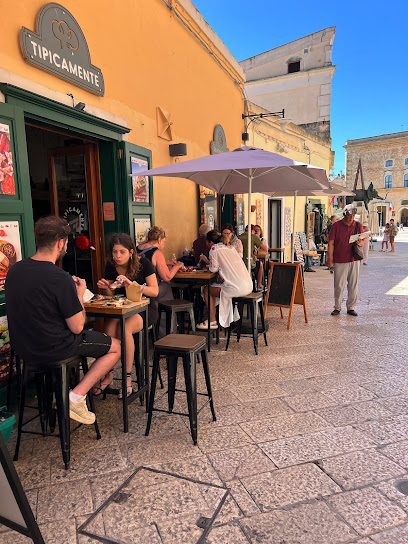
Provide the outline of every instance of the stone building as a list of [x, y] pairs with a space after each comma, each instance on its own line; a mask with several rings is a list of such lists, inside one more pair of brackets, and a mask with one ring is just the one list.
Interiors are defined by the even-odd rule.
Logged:
[[335, 31], [335, 27], [330, 27], [244, 60], [240, 62], [246, 76], [245, 90], [249, 100], [269, 111], [276, 111], [285, 110], [285, 117], [289, 118], [292, 122], [320, 136], [330, 140], [330, 117], [331, 83], [335, 68], [332, 64], [331, 54]]
[[[385, 197], [384, 201], [378, 203], [378, 211], [380, 215], [380, 224], [384, 224], [392, 218], [397, 222], [408, 225], [408, 131], [382, 135], [347, 141], [345, 146], [346, 152], [346, 182], [348, 188], [353, 189], [359, 159], [361, 159], [365, 188], [372, 182], [381, 197]], [[358, 188], [362, 187], [359, 180]]]

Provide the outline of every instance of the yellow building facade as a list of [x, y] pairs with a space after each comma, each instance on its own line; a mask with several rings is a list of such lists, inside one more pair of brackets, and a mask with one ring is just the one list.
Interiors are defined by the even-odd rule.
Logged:
[[[329, 170], [333, 168], [334, 153], [331, 149], [331, 141], [319, 137], [309, 132], [288, 120], [272, 117], [253, 120], [248, 126], [249, 139], [247, 144], [267, 150], [295, 160], [323, 168], [329, 176]], [[296, 197], [296, 214], [293, 228], [294, 196], [268, 198], [261, 194], [253, 194], [251, 204], [255, 210], [252, 214], [252, 223], [260, 225], [270, 244], [276, 247], [279, 242], [274, 235], [273, 231], [276, 227], [276, 217], [272, 217], [277, 214], [271, 206], [271, 201], [275, 201], [279, 210], [278, 214], [280, 221], [280, 243], [279, 247], [285, 247], [285, 259], [290, 261], [290, 232], [305, 232], [307, 227], [307, 209], [311, 212], [317, 206], [321, 212], [327, 215], [332, 213], [331, 203], [327, 197]], [[252, 114], [268, 113], [264, 109], [250, 102], [247, 102], [247, 113]]]
[[[222, 125], [229, 149], [239, 147], [245, 126], [241, 116], [244, 110], [242, 68], [189, 0], [152, 0], [136, 2], [125, 0], [121, 2], [67, 0], [57, 9], [38, 0], [15, 0], [12, 8], [2, 0], [8, 16], [2, 23], [2, 45], [0, 49], [0, 131], [9, 142], [13, 161], [15, 190], [6, 187], [0, 196], [0, 216], [19, 223], [22, 257], [34, 252], [32, 233], [33, 220], [47, 212], [65, 215], [74, 227], [74, 242], [83, 234], [97, 251], [88, 251], [94, 277], [88, 277], [91, 286], [103, 268], [106, 240], [110, 232], [122, 230], [138, 237], [151, 223], [159, 224], [167, 233], [167, 255], [179, 254], [196, 239], [200, 218], [197, 186], [192, 181], [172, 179], [131, 179], [129, 174], [147, 166], [154, 167], [209, 154], [216, 125]], [[73, 252], [82, 251], [74, 258], [84, 257], [86, 250], [73, 247]], [[180, 148], [171, 149], [172, 144], [183, 144], [180, 158]]]

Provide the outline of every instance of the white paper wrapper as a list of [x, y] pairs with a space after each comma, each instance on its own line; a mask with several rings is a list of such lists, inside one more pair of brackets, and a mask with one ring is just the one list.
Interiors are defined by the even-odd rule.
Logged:
[[86, 289], [83, 296], [83, 302], [86, 303], [90, 301], [94, 296], [94, 292], [93, 294], [89, 289]]

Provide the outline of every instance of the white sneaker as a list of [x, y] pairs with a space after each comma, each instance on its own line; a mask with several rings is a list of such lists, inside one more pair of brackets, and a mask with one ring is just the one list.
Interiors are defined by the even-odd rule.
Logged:
[[75, 402], [70, 399], [70, 418], [75, 420], [83, 424], [94, 424], [96, 417], [94, 413], [89, 411], [86, 404], [86, 395], [84, 398], [76, 402]]

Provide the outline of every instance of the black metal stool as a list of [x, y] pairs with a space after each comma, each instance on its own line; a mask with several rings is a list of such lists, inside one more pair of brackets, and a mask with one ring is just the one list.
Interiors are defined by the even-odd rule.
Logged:
[[[61, 448], [65, 469], [69, 469], [70, 455], [70, 434], [82, 424], [78, 424], [71, 432], [70, 425], [70, 415], [69, 398], [70, 380], [73, 370], [78, 377], [79, 368], [81, 365], [84, 375], [88, 370], [87, 359], [84, 357], [75, 356], [68, 359], [45, 365], [23, 361], [23, 368], [19, 407], [18, 433], [16, 447], [14, 457], [14, 461], [18, 461], [18, 457], [22, 433], [60, 437]], [[23, 430], [24, 426], [38, 417], [38, 414], [23, 423], [24, 415], [25, 399], [28, 376], [30, 372], [34, 372], [43, 380], [44, 386], [42, 398], [38, 397], [41, 419], [41, 413], [45, 411], [47, 419], [51, 408], [48, 401], [52, 392], [49, 387], [53, 388], [55, 392], [57, 413], [59, 428], [59, 434], [47, 433], [47, 425], [42, 425], [42, 432]], [[88, 394], [88, 398], [91, 411], [95, 412], [91, 388]], [[97, 439], [101, 438], [97, 421], [96, 419], [94, 425]]]
[[19, 403], [21, 386], [21, 361], [19, 357], [15, 352], [12, 346], [10, 346], [9, 359], [9, 367], [7, 389], [7, 409], [9, 410], [11, 406], [11, 399], [12, 389], [13, 375], [14, 363], [15, 361], [16, 375], [17, 397], [18, 404]]
[[182, 299], [186, 300], [188, 298], [189, 290], [189, 284], [185, 283], [174, 282], [170, 281], [169, 283], [173, 293], [174, 298], [177, 299]]
[[191, 328], [194, 335], [195, 333], [195, 321], [193, 307], [193, 303], [187, 300], [179, 299], [171, 300], [159, 302], [158, 307], [159, 316], [158, 323], [160, 322], [162, 312], [165, 312], [166, 316], [166, 335], [177, 332], [174, 329], [174, 316], [180, 317], [179, 322], [179, 326], [181, 334], [184, 334], [184, 323], [185, 313], [189, 313]]
[[[251, 322], [251, 335], [253, 339], [255, 354], [258, 354], [258, 307], [260, 312], [262, 328], [261, 332], [264, 336], [265, 345], [267, 346], [266, 329], [263, 308], [263, 293], [259, 292], [260, 293], [251, 293], [247, 296], [237, 297], [232, 299], [233, 306], [238, 305], [238, 309], [240, 317], [236, 327], [237, 339], [238, 343], [242, 334], [242, 323], [244, 311], [244, 305], [246, 305], [249, 310]], [[233, 325], [232, 322], [228, 330], [227, 342], [225, 350], [228, 350]]]
[[[172, 413], [189, 417], [190, 423], [190, 427], [193, 443], [197, 445], [197, 417], [199, 412], [209, 403], [213, 419], [216, 422], [216, 417], [213, 404], [211, 384], [207, 360], [207, 356], [206, 341], [205, 337], [192, 335], [171, 334], [155, 342], [153, 366], [147, 425], [145, 435], [149, 435], [153, 410], [158, 411]], [[168, 411], [156, 408], [154, 408], [156, 385], [158, 374], [160, 356], [165, 355], [167, 359], [168, 375], [168, 391], [163, 394], [168, 394]], [[175, 391], [185, 391], [176, 389], [177, 367], [178, 357], [182, 358], [183, 364], [188, 410], [188, 414], [173, 411]], [[196, 364], [197, 358], [201, 353], [202, 363], [206, 383], [207, 393], [197, 393], [196, 382]], [[197, 395], [207, 396], [209, 398], [197, 413]]]

